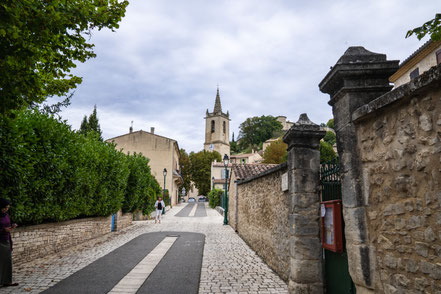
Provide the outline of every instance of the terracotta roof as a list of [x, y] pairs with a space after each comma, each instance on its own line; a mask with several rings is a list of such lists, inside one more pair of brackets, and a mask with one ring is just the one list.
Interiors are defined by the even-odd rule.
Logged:
[[[215, 167], [224, 167], [224, 163], [222, 162], [212, 162], [212, 166]], [[229, 169], [232, 165], [230, 162], [228, 165], [228, 167]]]
[[234, 164], [232, 168], [237, 180], [240, 180], [248, 178], [259, 174], [277, 166], [279, 166], [276, 164]]
[[252, 156], [257, 153], [241, 153], [243, 154], [231, 155], [231, 158], [247, 158]]

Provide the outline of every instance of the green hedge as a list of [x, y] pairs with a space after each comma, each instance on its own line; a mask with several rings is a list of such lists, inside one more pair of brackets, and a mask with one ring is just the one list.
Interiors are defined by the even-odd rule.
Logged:
[[156, 196], [160, 191], [159, 185], [151, 174], [147, 159], [139, 155], [130, 156], [116, 150], [113, 144], [101, 142], [95, 134], [82, 135], [75, 132], [64, 122], [36, 111], [25, 110], [19, 113], [13, 119], [0, 116], [0, 196], [12, 200], [11, 215], [15, 222], [23, 224], [36, 224], [48, 221], [62, 221], [80, 217], [99, 216], [108, 216], [122, 208], [126, 212], [132, 212], [138, 209], [149, 212]]
[[209, 206], [212, 208], [214, 208], [221, 205], [221, 202], [220, 204], [222, 194], [224, 194], [224, 191], [220, 189], [213, 189], [209, 192], [208, 196], [209, 200]]

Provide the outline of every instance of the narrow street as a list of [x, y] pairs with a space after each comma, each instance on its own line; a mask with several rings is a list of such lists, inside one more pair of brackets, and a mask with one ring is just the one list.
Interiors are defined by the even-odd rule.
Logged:
[[53, 255], [14, 267], [14, 279], [21, 284], [18, 288], [2, 288], [0, 293], [171, 293], [287, 293], [287, 286], [245, 243], [230, 226], [223, 225], [223, 217], [205, 203], [183, 203], [174, 207], [165, 214], [161, 224], [155, 224], [153, 220], [145, 221], [137, 221], [130, 227], [119, 232], [106, 235]]

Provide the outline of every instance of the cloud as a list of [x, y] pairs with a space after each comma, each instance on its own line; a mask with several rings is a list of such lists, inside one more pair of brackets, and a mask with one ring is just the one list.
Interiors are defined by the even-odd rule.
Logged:
[[421, 45], [415, 38], [404, 39], [406, 31], [434, 17], [435, 0], [416, 6], [410, 0], [370, 1], [258, 1], [205, 1], [199, 0], [179, 1], [140, 0], [131, 2], [119, 29], [115, 32], [105, 31], [95, 32], [91, 40], [95, 45], [97, 58], [78, 65], [75, 73], [84, 77], [83, 82], [76, 90], [72, 105], [61, 114], [77, 129], [84, 115], [89, 115], [96, 103], [104, 138], [114, 137], [126, 133], [133, 119], [135, 129], [149, 130], [153, 126], [158, 134], [178, 140], [179, 146], [189, 151], [200, 151], [203, 147], [206, 109], [212, 110], [216, 92], [216, 84], [220, 85], [222, 106], [224, 111], [229, 110], [231, 116], [230, 129], [237, 137], [239, 126], [247, 117], [265, 115], [285, 115], [290, 121], [296, 121], [301, 113], [307, 112], [312, 121], [317, 123], [326, 122], [332, 115], [327, 96], [319, 91], [318, 84], [349, 46], [360, 45], [371, 51], [387, 54], [390, 59], [404, 59]]

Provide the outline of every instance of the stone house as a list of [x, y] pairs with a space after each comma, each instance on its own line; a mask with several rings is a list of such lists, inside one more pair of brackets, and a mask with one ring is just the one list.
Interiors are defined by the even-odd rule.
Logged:
[[441, 63], [441, 41], [434, 41], [430, 40], [423, 44], [420, 48], [407, 58], [399, 65], [399, 69], [392, 75], [390, 76], [389, 81], [394, 83], [394, 89], [404, 84], [417, 77], [428, 70], [432, 67], [437, 65]]
[[227, 175], [225, 175], [225, 167], [223, 162], [219, 162], [215, 161], [211, 163], [211, 177], [212, 175], [211, 182], [211, 189], [215, 189], [214, 188], [223, 190], [225, 189], [225, 185], [226, 177], [228, 181], [228, 179], [231, 172], [231, 169], [232, 165], [230, 162], [227, 168]]
[[261, 154], [253, 149], [251, 153], [245, 153], [233, 155], [231, 155], [230, 160], [231, 163], [234, 164], [244, 164], [261, 163], [263, 159], [261, 155]]
[[117, 149], [122, 149], [123, 152], [128, 153], [140, 153], [150, 160], [149, 164], [153, 175], [163, 189], [164, 185], [164, 177], [163, 173], [165, 167], [167, 171], [165, 179], [165, 187], [169, 192], [172, 205], [176, 205], [178, 202], [178, 186], [182, 181], [179, 169], [179, 161], [180, 157], [179, 148], [177, 141], [166, 137], [160, 136], [154, 133], [154, 128], [152, 127], [150, 133], [142, 130], [132, 132], [106, 140], [106, 141], [115, 143]]

